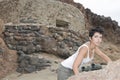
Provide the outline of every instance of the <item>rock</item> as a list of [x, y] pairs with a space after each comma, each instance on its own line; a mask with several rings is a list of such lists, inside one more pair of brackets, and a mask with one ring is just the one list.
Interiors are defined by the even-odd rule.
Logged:
[[[95, 26], [99, 26], [100, 25], [104, 27], [106, 31], [105, 35], [106, 39], [107, 40], [112, 42], [119, 43], [120, 37], [119, 39], [120, 33], [119, 35], [120, 30], [116, 21], [112, 21], [110, 17], [99, 16], [99, 15], [92, 13], [89, 9], [85, 9], [82, 5], [78, 3], [74, 3], [73, 0], [34, 0], [36, 1], [30, 0], [8, 0], [4, 1], [0, 1], [0, 18], [6, 22], [4, 23], [10, 22], [12, 22], [11, 23], [4, 25], [6, 26], [1, 29], [5, 29], [3, 33], [4, 37], [3, 38], [8, 47], [11, 49], [17, 50], [19, 55], [23, 54], [19, 61], [24, 60], [24, 57], [29, 60], [28, 55], [26, 58], [25, 55], [28, 54], [32, 54], [38, 52], [45, 52], [49, 54], [53, 54], [58, 56], [62, 58], [66, 58], [68, 57], [75, 52], [78, 47], [84, 42], [88, 40], [88, 39], [84, 37], [88, 37], [87, 34], [86, 30], [90, 30], [89, 29], [91, 25]], [[34, 67], [28, 66], [27, 65], [28, 69], [19, 68], [21, 72], [21, 70], [31, 70], [27, 72], [31, 72], [34, 71]], [[24, 66], [29, 61], [21, 62], [22, 66]], [[1, 49], [1, 53], [2, 53], [6, 50]], [[37, 66], [41, 68], [41, 65]], [[111, 35], [111, 37], [108, 36]], [[67, 3], [62, 3], [65, 2]], [[70, 4], [65, 4], [68, 3]]]
[[[46, 25], [49, 27], [56, 27], [56, 23], [58, 25], [58, 20], [59, 20], [63, 21], [62, 22], [62, 26], [64, 21], [65, 22], [64, 26], [65, 26], [67, 21], [67, 26], [69, 22], [69, 24], [68, 28], [75, 31], [85, 30], [85, 22], [84, 17], [80, 10], [71, 5], [55, 0], [34, 0], [36, 1], [28, 0], [9, 0], [5, 1], [1, 1], [0, 4], [0, 12], [1, 12], [3, 13], [0, 13], [0, 17], [7, 23], [7, 22], [18, 23], [31, 23], [29, 24], [34, 23], [32, 24], [37, 23], [41, 24]], [[5, 6], [4, 8], [2, 7]], [[61, 25], [60, 23], [59, 25]], [[61, 23], [60, 21], [59, 22]]]
[[120, 60], [118, 60], [114, 62], [111, 62], [104, 68], [100, 70], [95, 71], [83, 72], [81, 73], [77, 76], [73, 76], [68, 79], [69, 80], [119, 80], [120, 78], [120, 73], [119, 75], [120, 71], [120, 67], [119, 69], [120, 64]]
[[[70, 4], [74, 6], [80, 10], [84, 15], [85, 19], [85, 24], [87, 29], [92, 28], [89, 26], [102, 26], [105, 30], [105, 35], [106, 39], [117, 44], [120, 44], [119, 41], [120, 43], [120, 36], [119, 38], [120, 34], [120, 26], [119, 26], [117, 21], [111, 19], [111, 17], [106, 17], [102, 15], [98, 15], [94, 13], [89, 9], [87, 8], [85, 9], [83, 5], [79, 3], [75, 3], [74, 0], [58, 0], [65, 3]], [[111, 35], [111, 37], [108, 36]]]
[[[5, 32], [4, 37], [5, 35], [4, 39], [7, 45], [10, 49], [13, 49], [18, 51], [18, 54], [21, 54], [21, 52], [27, 54], [32, 54], [38, 52], [36, 53], [41, 52], [45, 52], [51, 54], [53, 54], [62, 58], [66, 58], [68, 57], [75, 52], [76, 49], [80, 46], [83, 41], [83, 38], [79, 37], [80, 33], [76, 33], [75, 31], [67, 29], [63, 29], [51, 27], [46, 27], [39, 24], [38, 26], [38, 24], [34, 24], [34, 28], [31, 24], [13, 24], [11, 25], [5, 25]], [[30, 32], [28, 33], [26, 33], [25, 30], [28, 31]], [[13, 31], [15, 32], [11, 32], [11, 30]], [[12, 35], [8, 35], [10, 34], [12, 33]]]
[[3, 40], [0, 38], [0, 80], [3, 76], [4, 77], [9, 74], [16, 70], [17, 66], [17, 55], [16, 51], [8, 49]]
[[52, 64], [49, 63], [51, 62], [47, 60], [46, 59], [37, 57], [33, 55], [31, 55], [21, 54], [18, 59], [18, 65], [17, 72], [24, 73], [29, 73], [37, 71], [44, 69]]
[[4, 24], [3, 20], [0, 19], [0, 36], [3, 31], [4, 33]]

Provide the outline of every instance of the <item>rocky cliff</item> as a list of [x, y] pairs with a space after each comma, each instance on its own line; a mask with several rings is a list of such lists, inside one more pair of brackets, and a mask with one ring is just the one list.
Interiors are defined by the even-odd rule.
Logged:
[[[86, 10], [83, 5], [79, 3], [76, 3], [72, 0], [59, 0], [59, 1], [67, 3], [72, 5], [79, 9], [84, 15], [85, 19], [85, 23], [87, 23], [85, 25], [87, 29], [92, 28], [90, 27], [100, 26], [104, 27], [105, 31], [105, 36], [107, 39], [107, 40], [112, 42], [113, 44], [113, 42], [117, 44], [120, 44], [120, 37], [119, 39], [120, 33], [120, 26], [119, 26], [117, 21], [111, 19], [111, 17], [106, 17], [103, 15], [99, 15], [95, 13], [93, 13], [90, 9], [86, 8]], [[112, 37], [109, 37], [110, 36]]]
[[[117, 22], [113, 20], [109, 17], [106, 17], [102, 15], [98, 15], [90, 11], [92, 10], [88, 9], [85, 9], [80, 3], [76, 3], [72, 0], [49, 0], [43, 0], [45, 1], [39, 0], [32, 1], [30, 0], [23, 0], [25, 1], [19, 0], [5, 0], [0, 2], [0, 12], [1, 10], [0, 17], [3, 21], [4, 20], [5, 23], [10, 22], [14, 23], [25, 22], [30, 22], [34, 23], [36, 22], [41, 24], [46, 25], [49, 27], [56, 27], [56, 22], [60, 21], [61, 20], [67, 22], [67, 25], [73, 30], [74, 30], [78, 31], [82, 33], [83, 32], [87, 29], [88, 30], [92, 27], [97, 26], [101, 26], [105, 28], [105, 36], [108, 42], [109, 41], [116, 43], [114, 44], [119, 44], [120, 40], [119, 35], [120, 37], [120, 28]], [[25, 21], [28, 20], [29, 18], [29, 21]], [[60, 3], [63, 2], [65, 3]], [[59, 2], [60, 1], [62, 2]], [[110, 36], [112, 37], [109, 37]]]
[[[13, 57], [6, 56], [1, 55], [2, 59], [0, 63], [1, 68], [0, 71], [2, 75], [0, 75], [0, 77], [6, 74], [18, 63], [17, 70], [19, 72], [32, 72], [38, 70], [40, 70], [48, 66], [52, 65], [50, 61], [46, 59], [44, 59], [40, 56], [36, 56], [37, 53], [37, 55], [45, 53], [49, 54], [53, 54], [62, 58], [66, 58], [68, 57], [75, 52], [78, 47], [84, 42], [88, 40], [88, 30], [92, 27], [98, 26], [102, 26], [105, 30], [105, 38], [104, 42], [105, 46], [100, 48], [108, 54], [113, 60], [115, 60], [119, 58], [119, 49], [120, 43], [119, 45], [120, 40], [119, 35], [120, 37], [120, 30], [116, 21], [112, 21], [111, 18], [107, 18], [103, 16], [100, 16], [91, 12], [89, 9], [85, 9], [82, 5], [78, 3], [74, 3], [73, 0], [33, 0], [1, 0], [0, 3], [0, 19], [2, 19], [0, 24], [2, 25], [3, 21], [6, 23], [1, 26], [0, 27], [1, 33], [0, 35], [3, 40], [2, 41], [6, 47], [5, 50], [3, 46], [1, 46], [1, 51], [9, 51], [2, 54], [9, 55], [9, 53], [13, 53]], [[4, 62], [6, 66], [8, 62], [10, 67], [4, 66], [2, 66]], [[7, 71], [3, 75], [3, 68]], [[9, 50], [10, 49], [17, 51], [16, 53]], [[4, 61], [4, 59], [6, 57], [9, 59]], [[14, 70], [16, 69], [15, 67]]]

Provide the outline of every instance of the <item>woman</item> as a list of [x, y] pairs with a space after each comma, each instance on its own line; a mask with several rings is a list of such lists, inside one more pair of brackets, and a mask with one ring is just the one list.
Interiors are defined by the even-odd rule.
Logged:
[[80, 69], [82, 65], [87, 63], [91, 61], [92, 61], [92, 60], [94, 57], [94, 53], [98, 55], [107, 62], [110, 62], [111, 60], [108, 56], [103, 53], [99, 48], [100, 43], [102, 42], [103, 30], [102, 28], [98, 27], [94, 28], [89, 31], [89, 41], [80, 46], [76, 52], [71, 56], [65, 60], [61, 62], [61, 63], [58, 69], [58, 80], [67, 80], [68, 78], [69, 77], [73, 75], [78, 75], [79, 73], [79, 67]]

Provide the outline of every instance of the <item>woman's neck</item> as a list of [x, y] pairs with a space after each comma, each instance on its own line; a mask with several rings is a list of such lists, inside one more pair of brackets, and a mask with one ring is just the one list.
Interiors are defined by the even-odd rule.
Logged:
[[95, 49], [96, 45], [89, 41], [89, 46], [90, 50], [91, 50]]

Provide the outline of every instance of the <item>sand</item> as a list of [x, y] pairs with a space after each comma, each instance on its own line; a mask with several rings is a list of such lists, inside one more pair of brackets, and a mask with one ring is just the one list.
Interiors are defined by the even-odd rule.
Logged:
[[27, 74], [22, 74], [15, 72], [12, 74], [2, 79], [3, 80], [57, 80], [57, 76], [56, 71], [52, 72], [49, 67], [48, 69], [47, 67], [47, 69], [35, 72]]
[[13, 73], [9, 75], [2, 79], [0, 80], [57, 80], [57, 72], [58, 64], [63, 60], [53, 55], [43, 54], [41, 54], [39, 55], [51, 61], [52, 62], [50, 67], [47, 67], [46, 69], [39, 71], [38, 71], [31, 73], [23, 74], [16, 72]]

